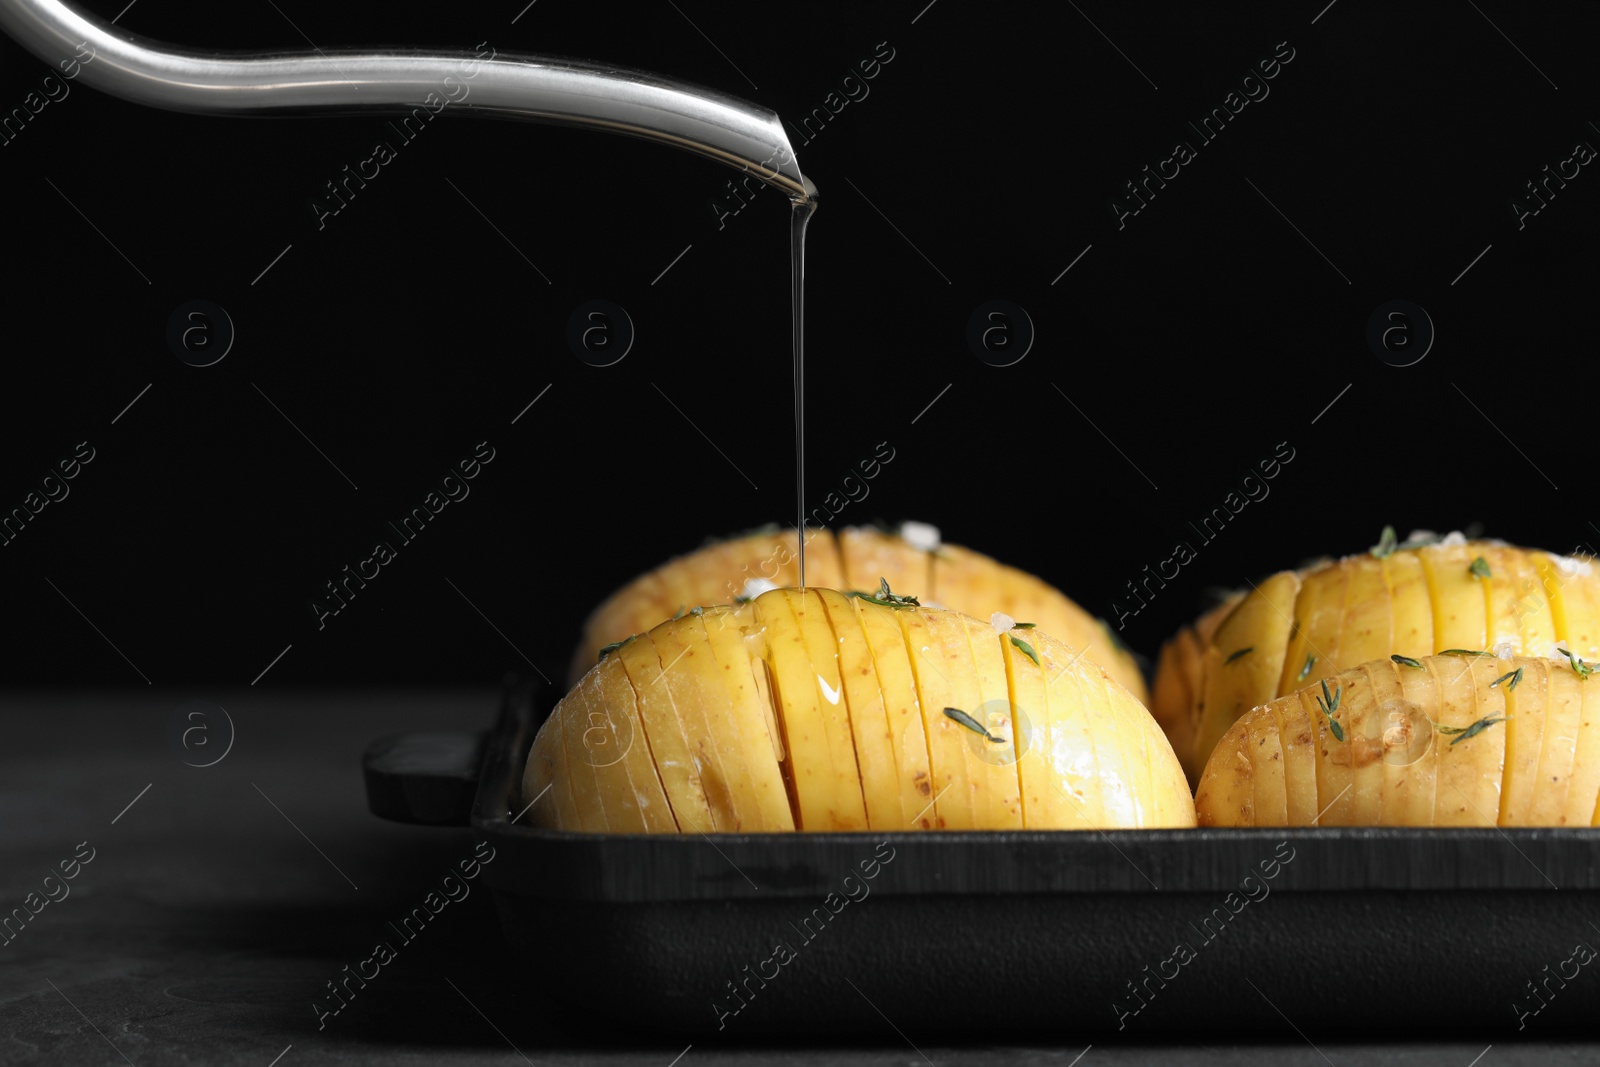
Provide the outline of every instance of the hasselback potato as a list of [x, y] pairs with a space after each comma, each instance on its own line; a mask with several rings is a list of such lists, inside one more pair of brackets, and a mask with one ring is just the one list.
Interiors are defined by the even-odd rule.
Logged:
[[[1043, 580], [956, 544], [939, 543], [936, 529], [918, 524], [906, 524], [907, 531], [922, 534], [915, 542], [875, 528], [809, 529], [806, 545], [807, 585], [830, 589], [873, 591], [884, 578], [893, 589], [915, 592], [923, 602], [947, 607], [986, 619], [995, 611], [1036, 623], [1038, 628], [1081, 650], [1142, 702], [1148, 697], [1138, 665], [1101, 622]], [[728, 604], [745, 595], [773, 587], [798, 585], [797, 534], [773, 528], [710, 544], [636, 578], [607, 598], [587, 619], [569, 671], [570, 686], [591, 668], [601, 647], [652, 627], [697, 605]]]
[[1417, 659], [1454, 648], [1543, 657], [1559, 656], [1558, 645], [1591, 662], [1600, 657], [1600, 577], [1590, 562], [1490, 541], [1469, 541], [1457, 534], [1420, 545], [1418, 534], [1401, 546], [1386, 529], [1384, 540], [1370, 551], [1299, 572], [1283, 571], [1254, 585], [1219, 618], [1211, 617], [1170, 641], [1159, 661], [1151, 710], [1168, 735], [1191, 781], [1197, 782], [1209, 754], [1237, 718], [1255, 706], [1304, 688], [1347, 668], [1395, 654]]
[[986, 622], [895, 594], [882, 582], [876, 595], [850, 595], [820, 588], [772, 590], [737, 606], [695, 609], [609, 648], [554, 710], [532, 744], [522, 785], [531, 820], [542, 826], [594, 832], [748, 832], [806, 830], [1094, 828], [1194, 826], [1193, 803], [1177, 759], [1147, 710], [1105, 671], [1025, 619], [1012, 628], [1001, 616]]
[[1371, 660], [1258, 707], [1233, 723], [1210, 756], [1195, 801], [1202, 826], [1365, 825], [1412, 826], [1600, 826], [1600, 679], [1591, 678], [1592, 665], [1579, 658], [1498, 657], [1481, 649], [1447, 655]]

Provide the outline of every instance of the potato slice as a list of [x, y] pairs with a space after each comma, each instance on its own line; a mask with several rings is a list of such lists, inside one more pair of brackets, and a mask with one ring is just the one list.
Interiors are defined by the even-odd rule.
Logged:
[[1595, 561], [1589, 558], [1574, 559], [1541, 552], [1532, 553], [1535, 565], [1541, 576], [1551, 607], [1557, 642], [1573, 654], [1591, 662], [1600, 659], [1600, 582], [1596, 581]]
[[953, 767], [958, 759], [961, 770], [956, 772], [957, 784], [951, 793], [965, 790], [970, 800], [974, 829], [996, 829], [1007, 824], [1002, 784], [1007, 775], [1015, 783], [1015, 770], [1009, 766], [996, 769], [979, 754], [986, 743], [982, 737], [944, 712], [946, 707], [955, 707], [981, 724], [985, 718], [983, 694], [962, 617], [955, 612], [914, 608], [923, 618], [929, 633], [929, 669], [938, 671], [949, 690], [949, 700], [943, 705], [924, 698], [925, 725], [935, 742], [934, 752], [947, 751]]
[[568, 775], [574, 795], [587, 795], [593, 801], [578, 808], [579, 829], [589, 832], [638, 832], [642, 824], [626, 773], [611, 763], [603, 768], [597, 765], [600, 760], [610, 761], [616, 742], [616, 731], [600, 693], [603, 674], [611, 674], [611, 670], [593, 672], [559, 704], [552, 714], [561, 718], [561, 734]]
[[719, 823], [712, 810], [713, 804], [718, 808], [723, 826], [732, 821], [727, 797], [716, 795], [714, 783], [709, 792], [701, 774], [701, 765], [688, 738], [688, 730], [673, 699], [671, 687], [663, 683], [664, 671], [655, 646], [646, 634], [630, 639], [608, 655], [618, 657], [632, 685], [640, 717], [639, 725], [645, 735], [678, 827], [684, 832], [709, 832], [718, 828]]
[[1389, 602], [1392, 615], [1390, 647], [1379, 651], [1373, 658], [1396, 653], [1416, 660], [1437, 652], [1434, 642], [1432, 604], [1429, 594], [1427, 579], [1419, 556], [1414, 551], [1395, 552], [1382, 561], [1389, 594]]
[[1275, 716], [1247, 716], [1240, 721], [1246, 724], [1245, 736], [1251, 759], [1255, 764], [1253, 800], [1256, 825], [1271, 826], [1287, 825], [1288, 792], [1283, 758], [1282, 737]]
[[757, 627], [752, 607], [707, 609], [701, 617], [714, 663], [710, 665], [720, 677], [729, 701], [730, 722], [736, 733], [730, 740], [734, 758], [741, 761], [748, 775], [749, 808], [754, 814], [754, 821], [744, 828], [753, 832], [791, 830], [795, 829], [792, 809], [781, 767], [784, 756], [777, 720], [770, 693], [763, 683], [765, 668], [757, 654], [764, 642], [750, 638], [749, 632]]
[[871, 650], [849, 597], [832, 590], [807, 590], [806, 597], [819, 603], [825, 612], [837, 649], [838, 673], [848, 709], [868, 826], [873, 829], [897, 829], [904, 824], [898, 771], [884, 699], [876, 677]]
[[755, 812], [754, 792], [729, 696], [717, 669], [701, 614], [684, 615], [680, 625], [655, 629], [637, 640], [653, 643], [663, 672], [650, 685], [668, 690], [696, 765], [717, 831], [734, 832], [757, 828], [760, 821]]
[[1567, 797], [1573, 778], [1581, 713], [1581, 695], [1577, 678], [1564, 665], [1542, 660], [1519, 661], [1524, 674], [1520, 682], [1507, 696], [1509, 715], [1518, 716], [1534, 708], [1540, 709], [1543, 726], [1541, 749], [1528, 820], [1530, 826], [1553, 826], [1565, 824]]
[[[1481, 657], [1491, 671], [1490, 691], [1498, 697], [1502, 713], [1507, 719], [1500, 732], [1504, 734], [1504, 755], [1501, 786], [1498, 798], [1498, 826], [1536, 825], [1532, 821], [1544, 739], [1544, 700], [1538, 699], [1547, 695], [1544, 686], [1536, 686], [1537, 692], [1522, 692], [1515, 673], [1518, 668], [1508, 661], [1492, 657]], [[1479, 693], [1479, 707], [1483, 706], [1487, 694]], [[1521, 667], [1525, 681], [1528, 665]], [[1492, 712], [1479, 712], [1481, 717]]]
[[1600, 815], [1600, 690], [1594, 686], [1595, 678], [1584, 679], [1566, 666], [1558, 666], [1551, 671], [1552, 700], [1565, 690], [1572, 692], [1579, 705], [1574, 765], [1564, 808], [1564, 826], [1600, 825], [1595, 816]]
[[1483, 648], [1490, 649], [1504, 647], [1539, 656], [1550, 655], [1555, 641], [1555, 626], [1547, 595], [1531, 553], [1507, 545], [1487, 544], [1482, 553], [1489, 571], [1488, 578], [1482, 578], [1488, 600], [1488, 630]]
[[1278, 689], [1279, 693], [1289, 693], [1340, 670], [1338, 643], [1348, 583], [1348, 573], [1344, 567], [1331, 567], [1312, 573], [1304, 578], [1298, 591], [1288, 647], [1283, 663]]
[[[1504, 807], [1506, 767], [1514, 761], [1509, 721], [1503, 721], [1471, 738], [1459, 733], [1439, 738], [1439, 799], [1464, 820], [1470, 814], [1470, 825], [1498, 825], [1498, 814]], [[1505, 689], [1489, 685], [1505, 671], [1506, 662], [1491, 656], [1452, 657], [1462, 664], [1451, 675], [1442, 671], [1441, 693], [1445, 699], [1446, 715], [1439, 720], [1452, 726], [1469, 728], [1481, 720], [1506, 719]]]
[[1287, 825], [1302, 826], [1316, 825], [1321, 809], [1317, 786], [1314, 724], [1306, 716], [1298, 701], [1277, 699], [1266, 704], [1279, 730], [1285, 786], [1285, 821]]
[[[614, 788], [625, 791], [632, 799], [633, 814], [624, 823], [633, 832], [674, 832], [677, 826], [646, 737], [641, 730], [636, 697], [621, 660], [609, 658], [590, 673], [601, 681], [597, 697], [600, 707], [589, 711], [579, 740], [584, 756], [605, 772], [616, 776]], [[613, 833], [617, 831], [616, 820], [611, 820]]]
[[849, 599], [867, 641], [888, 724], [891, 752], [900, 799], [901, 829], [939, 827], [939, 800], [935, 795], [927, 738], [909, 647], [897, 617], [902, 609], [879, 606], [859, 598]]
[[1232, 723], [1245, 712], [1274, 698], [1285, 664], [1294, 610], [1301, 582], [1293, 572], [1283, 572], [1268, 579], [1249, 593], [1218, 627], [1205, 653], [1204, 690], [1201, 706], [1201, 721], [1190, 763], [1184, 765], [1192, 781], [1197, 781], [1205, 763], [1193, 754], [1210, 751]]
[[1200, 826], [1261, 826], [1255, 807], [1255, 778], [1259, 768], [1251, 752], [1250, 732], [1250, 715], [1233, 723], [1214, 747], [1195, 795], [1197, 818]]
[[[1388, 750], [1385, 745], [1389, 714], [1401, 698], [1401, 689], [1393, 661], [1380, 661], [1362, 665], [1341, 675], [1343, 691], [1336, 690], [1345, 742], [1332, 751], [1335, 761], [1342, 756], [1350, 763], [1353, 783], [1344, 817], [1351, 823], [1357, 825], [1379, 824], [1385, 792]], [[1368, 573], [1381, 572], [1381, 568], [1371, 567]], [[1388, 613], [1386, 604], [1384, 614], [1386, 625]]]
[[868, 824], [849, 713], [839, 676], [835, 641], [824, 607], [814, 591], [805, 593], [789, 588], [768, 592], [756, 599], [756, 615], [767, 631], [767, 657], [776, 685], [775, 697], [783, 724], [797, 809], [797, 827], [806, 830], [865, 830]]
[[1141, 737], [1137, 748], [1129, 747], [1126, 723], [1110, 701], [1099, 670], [1092, 664], [1080, 661], [1063, 672], [1059, 683], [1051, 687], [1052, 705], [1063, 694], [1076, 691], [1077, 709], [1068, 713], [1083, 717], [1090, 734], [1099, 765], [1099, 786], [1106, 819], [1111, 825], [1130, 826], [1145, 825], [1142, 821], [1141, 779], [1148, 780], [1149, 768], [1141, 758], [1146, 754]]
[[1486, 650], [1487, 619], [1486, 594], [1482, 581], [1471, 572], [1471, 565], [1479, 554], [1479, 547], [1470, 545], [1438, 545], [1424, 547], [1419, 553], [1427, 580], [1434, 611], [1433, 624], [1435, 653], [1451, 649]]
[[[1380, 820], [1383, 825], [1424, 826], [1432, 824], [1436, 801], [1438, 751], [1441, 739], [1431, 720], [1432, 710], [1439, 706], [1439, 686], [1431, 667], [1441, 661], [1409, 657], [1420, 666], [1391, 662], [1399, 687], [1396, 705], [1383, 714], [1381, 724], [1387, 770]], [[1421, 570], [1418, 564], [1417, 573], [1420, 582]]]
[[527, 806], [526, 817], [530, 825], [554, 829], [577, 829], [576, 824], [564, 826], [561, 817], [562, 805], [557, 802], [557, 787], [567, 795], [567, 806], [572, 802], [565, 772], [563, 744], [560, 723], [553, 715], [539, 729], [532, 744], [522, 779], [522, 803]]
[[[1329, 715], [1322, 708], [1338, 703], [1333, 713], [1341, 722], [1349, 716], [1342, 706], [1343, 690], [1339, 675], [1318, 680], [1317, 685], [1307, 687], [1294, 695], [1312, 731], [1318, 796], [1322, 806], [1319, 825], [1329, 826], [1352, 825], [1353, 794], [1355, 783], [1352, 765], [1348, 758], [1341, 760], [1333, 758], [1334, 752], [1346, 743], [1337, 738], [1331, 728]], [[1324, 682], [1332, 683], [1324, 691]]]
[[1033, 645], [1039, 658], [1038, 664], [1008, 640], [1000, 647], [1006, 662], [1014, 715], [1011, 734], [1023, 800], [1023, 815], [1025, 828], [1089, 828], [1105, 824], [1098, 786], [1098, 763], [1083, 716], [1074, 714], [1078, 705], [1064, 699], [1051, 703], [1049, 679], [1066, 671], [1067, 663], [1057, 660], [1048, 641]]
[[1330, 651], [1338, 665], [1335, 669], [1353, 668], [1370, 660], [1388, 658], [1393, 647], [1393, 617], [1390, 593], [1383, 561], [1369, 555], [1353, 557], [1344, 566], [1348, 579], [1336, 652]]
[[982, 767], [969, 765], [972, 773], [979, 775], [987, 787], [990, 813], [986, 829], [1022, 829], [1024, 822], [1019, 774], [1016, 766], [1017, 730], [1016, 710], [1011, 700], [1002, 643], [1013, 648], [1012, 639], [1028, 643], [1032, 630], [1013, 631], [1005, 635], [997, 633], [992, 624], [957, 614], [965, 633], [978, 687], [978, 705], [969, 713], [994, 736], [1006, 739], [1007, 744], [998, 744], [976, 736], [968, 741], [970, 754]]
[[943, 713], [945, 707], [960, 707], [964, 695], [970, 704], [971, 682], [958, 691], [950, 657], [928, 623], [928, 613], [918, 610], [900, 609], [895, 611], [904, 636], [916, 684], [930, 759], [931, 788], [938, 798], [936, 827], [944, 829], [971, 829], [980, 827], [980, 814], [974, 803], [974, 791], [967, 779], [967, 729]]
[[584, 820], [580, 815], [571, 786], [572, 780], [564, 749], [563, 726], [561, 718], [553, 713], [540, 730], [537, 738], [546, 738], [543, 748], [531, 753], [524, 779], [524, 804], [534, 802], [528, 814], [531, 824], [571, 831], [582, 831]]

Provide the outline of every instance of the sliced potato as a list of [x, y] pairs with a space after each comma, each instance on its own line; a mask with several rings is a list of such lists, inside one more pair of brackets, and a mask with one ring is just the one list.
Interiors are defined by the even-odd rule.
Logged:
[[[1046, 582], [981, 554], [949, 543], [929, 552], [896, 535], [869, 528], [846, 528], [836, 536], [830, 530], [810, 528], [805, 542], [808, 587], [873, 592], [884, 579], [895, 593], [907, 594], [986, 620], [996, 611], [1036, 624], [1042, 630], [1086, 653], [1142, 701], [1147, 695], [1144, 679], [1133, 656], [1115, 642], [1106, 626]], [[752, 579], [786, 587], [798, 585], [797, 534], [794, 529], [775, 527], [708, 545], [671, 561], [623, 586], [598, 606], [586, 622], [568, 674], [572, 685], [595, 663], [601, 648], [697, 607], [731, 603], [744, 596]]]
[[900, 827], [929, 829], [939, 825], [939, 798], [935, 796], [927, 737], [909, 649], [895, 610], [886, 610], [857, 598], [848, 598], [871, 652], [872, 666], [884, 704], [897, 791], [900, 797]]
[[[1483, 653], [1424, 657], [1415, 665], [1375, 659], [1326, 680], [1336, 699], [1332, 717], [1322, 711], [1320, 684], [1280, 698], [1247, 713], [1228, 731], [1207, 764], [1196, 799], [1197, 819], [1202, 826], [1276, 825], [1277, 808], [1257, 800], [1275, 788], [1280, 766], [1257, 739], [1280, 720], [1292, 731], [1318, 717], [1321, 747], [1314, 753], [1324, 825], [1481, 826], [1591, 826], [1600, 798], [1600, 773], [1592, 767], [1600, 749], [1597, 680], [1576, 673], [1568, 663], [1536, 657], [1501, 658]], [[1313, 825], [1303, 801], [1289, 805], [1287, 825]], [[1344, 737], [1333, 735], [1335, 721]]]
[[[1420, 547], [1384, 549], [1329, 562], [1297, 574], [1285, 571], [1263, 582], [1218, 620], [1213, 612], [1169, 641], [1156, 671], [1154, 712], [1193, 782], [1234, 717], [1274, 697], [1283, 696], [1355, 665], [1393, 655], [1414, 659], [1453, 650], [1550, 657], [1565, 649], [1591, 662], [1600, 660], [1600, 573], [1591, 562], [1453, 535]], [[1263, 610], [1262, 600], [1272, 585], [1298, 579], [1286, 637], [1281, 614]], [[1238, 667], [1264, 654], [1281, 665], [1275, 687], [1264, 687]], [[1228, 657], [1246, 646], [1253, 652], [1234, 663]], [[1286, 735], [1286, 755], [1293, 753], [1292, 739]]]
[[765, 594], [758, 600], [757, 617], [766, 630], [771, 669], [776, 683], [774, 697], [781, 712], [794, 789], [797, 828], [809, 830], [865, 830], [868, 824], [850, 719], [838, 672], [838, 657], [825, 610], [815, 590], [780, 589]]
[[541, 826], [588, 832], [750, 832], [771, 830], [1056, 829], [1195, 825], [1193, 804], [1175, 756], [1155, 722], [1136, 699], [1078, 651], [1037, 628], [999, 632], [991, 622], [901, 599], [887, 601], [824, 590], [783, 588], [738, 607], [689, 612], [617, 646], [559, 703], [533, 741], [524, 775], [524, 795], [533, 800], [549, 788], [558, 801], [533, 807], [529, 821]]

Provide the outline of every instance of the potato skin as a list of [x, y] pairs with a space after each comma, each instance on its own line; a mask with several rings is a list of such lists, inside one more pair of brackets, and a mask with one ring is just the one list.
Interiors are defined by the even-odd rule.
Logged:
[[608, 653], [559, 704], [535, 738], [523, 775], [523, 795], [530, 800], [552, 793], [561, 803], [536, 804], [527, 818], [543, 827], [599, 833], [1151, 828], [1194, 826], [1194, 803], [1173, 750], [1145, 708], [1101, 667], [1039, 628], [1005, 630], [955, 611], [906, 603], [884, 603], [810, 587], [773, 589], [738, 607], [700, 609], [660, 624]]
[[[1401, 826], [1600, 826], [1600, 770], [1589, 766], [1600, 747], [1600, 680], [1577, 673], [1568, 662], [1535, 657], [1501, 657], [1482, 653], [1420, 657], [1415, 666], [1390, 659], [1370, 661], [1251, 710], [1232, 724], [1210, 755], [1195, 798], [1199, 826], [1326, 825]], [[1295, 781], [1305, 782], [1305, 758], [1315, 769], [1316, 814], [1306, 802], [1291, 799]], [[1334, 711], [1325, 713], [1324, 680]]]
[[[1574, 559], [1494, 541], [1467, 541], [1458, 536], [1380, 557], [1365, 552], [1300, 571], [1284, 571], [1259, 582], [1230, 605], [1207, 614], [1167, 642], [1156, 670], [1153, 711], [1195, 785], [1213, 749], [1234, 719], [1247, 710], [1376, 657], [1398, 654], [1417, 659], [1451, 649], [1486, 650], [1544, 658], [1559, 657], [1558, 646], [1592, 662], [1600, 658], [1600, 568], [1588, 559]], [[1247, 677], [1228, 658], [1246, 647], [1252, 659], [1266, 658], [1281, 665], [1275, 684]], [[1287, 602], [1274, 595], [1292, 582], [1297, 590]], [[1481, 557], [1487, 578], [1472, 568]]]
[[[899, 536], [871, 527], [845, 527], [838, 532], [814, 528], [807, 531], [807, 585], [830, 589], [873, 591], [884, 578], [894, 590], [986, 620], [996, 611], [1027, 621], [1086, 654], [1143, 703], [1149, 702], [1145, 680], [1134, 657], [1115, 642], [1105, 624], [1046, 582], [976, 551], [946, 543], [931, 552], [912, 545]], [[795, 533], [776, 528], [719, 541], [674, 559], [624, 585], [599, 605], [587, 619], [567, 675], [570, 687], [594, 665], [600, 649], [694, 607], [735, 603], [751, 579], [762, 579], [782, 588], [799, 584]]]

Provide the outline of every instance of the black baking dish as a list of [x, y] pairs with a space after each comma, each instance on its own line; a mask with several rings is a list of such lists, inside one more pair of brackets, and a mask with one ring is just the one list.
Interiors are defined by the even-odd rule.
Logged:
[[639, 1030], [732, 1035], [909, 1034], [1042, 1031], [1161, 1033], [1251, 1029], [1316, 1034], [1519, 1031], [1545, 1035], [1582, 1028], [1599, 979], [1589, 946], [1600, 946], [1600, 829], [1423, 830], [1347, 828], [1156, 831], [929, 832], [651, 836], [562, 833], [518, 823], [522, 764], [552, 699], [526, 681], [512, 680], [493, 730], [476, 744], [460, 738], [429, 765], [427, 739], [375, 741], [365, 760], [369, 801], [375, 813], [408, 821], [466, 823], [497, 852], [485, 871], [510, 948], [525, 961], [530, 982], [577, 1012], [605, 1002], [610, 1023]]

